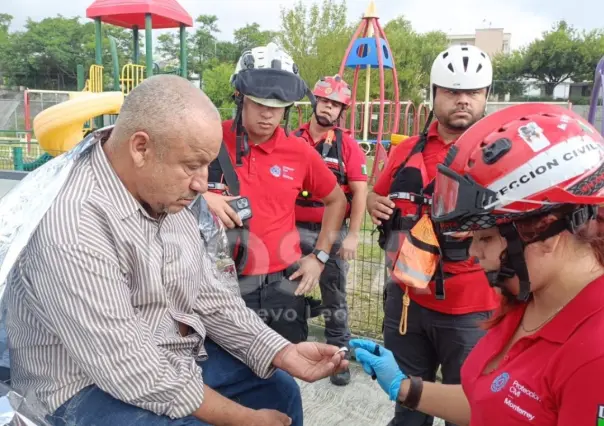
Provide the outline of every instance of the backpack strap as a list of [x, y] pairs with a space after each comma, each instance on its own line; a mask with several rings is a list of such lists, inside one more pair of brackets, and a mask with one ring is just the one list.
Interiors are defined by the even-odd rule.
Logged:
[[345, 171], [343, 159], [342, 154], [343, 156], [343, 131], [339, 128], [334, 128], [335, 138], [335, 147], [337, 156], [338, 164], [341, 176], [343, 176], [343, 182], [340, 182], [340, 184], [344, 185], [348, 182]]
[[[236, 266], [238, 274], [242, 272], [247, 262], [248, 255], [248, 251], [247, 247], [249, 235], [249, 230], [245, 224], [243, 228], [238, 228], [227, 230], [226, 234], [229, 241], [229, 245], [234, 256], [233, 260]], [[224, 179], [229, 189], [231, 195], [236, 196], [240, 196], [240, 183], [229, 155], [224, 142], [222, 142], [218, 156], [218, 159]]]
[[218, 159], [222, 172], [225, 181], [228, 187], [231, 194], [235, 196], [240, 196], [240, 185], [238, 177], [234, 169], [233, 164], [227, 151], [226, 146], [224, 142], [222, 142], [218, 155]]

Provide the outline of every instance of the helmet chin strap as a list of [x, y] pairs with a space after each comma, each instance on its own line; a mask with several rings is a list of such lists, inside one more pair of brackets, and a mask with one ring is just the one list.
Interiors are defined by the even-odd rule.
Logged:
[[[513, 222], [499, 225], [500, 234], [507, 240], [507, 248], [501, 253], [501, 268], [497, 271], [491, 271], [486, 274], [491, 286], [500, 288], [505, 296], [512, 300], [514, 299], [520, 302], [527, 302], [531, 294], [531, 288], [528, 270], [524, 253], [526, 247], [532, 243], [545, 240], [567, 230], [573, 234], [586, 223], [597, 218], [597, 206], [585, 205], [574, 210], [557, 220], [551, 223], [549, 227], [530, 241], [526, 242], [522, 240], [516, 226]], [[519, 291], [517, 295], [513, 295], [505, 285], [505, 281], [514, 278], [519, 280]]]
[[337, 125], [345, 111], [346, 108], [343, 104], [341, 110], [336, 119], [330, 122], [326, 121], [326, 122], [322, 121], [322, 117], [319, 116], [317, 112], [317, 104], [316, 102], [313, 106], [313, 113], [318, 124], [323, 127], [329, 127], [329, 128], [337, 126]]
[[507, 247], [501, 255], [501, 268], [497, 271], [491, 272], [487, 275], [492, 286], [500, 287], [504, 293], [508, 292], [507, 288], [504, 283], [507, 279], [517, 277], [519, 280], [519, 292], [515, 297], [518, 301], [527, 302], [531, 293], [529, 276], [524, 253], [527, 244], [522, 240], [514, 223], [507, 223], [498, 227], [501, 234], [507, 241]]

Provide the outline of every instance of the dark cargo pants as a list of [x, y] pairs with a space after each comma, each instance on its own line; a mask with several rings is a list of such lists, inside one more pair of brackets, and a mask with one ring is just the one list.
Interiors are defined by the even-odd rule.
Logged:
[[[397, 284], [390, 282], [386, 284], [384, 328], [384, 346], [392, 351], [399, 366], [406, 375], [420, 376], [426, 381], [434, 382], [440, 365], [443, 384], [460, 384], [460, 369], [467, 356], [479, 340], [486, 332], [478, 326], [480, 322], [490, 318], [491, 312], [480, 312], [461, 315], [453, 315], [445, 314], [425, 308], [411, 301], [408, 311], [407, 322], [407, 331], [405, 335], [398, 333], [401, 316], [403, 291]], [[434, 418], [417, 411], [408, 410], [398, 403], [395, 408], [395, 416], [389, 425], [396, 426], [431, 426]], [[446, 422], [448, 426], [453, 424]]]
[[311, 307], [310, 300], [303, 296], [296, 296], [294, 293], [299, 283], [298, 281], [290, 281], [288, 278], [297, 268], [293, 266], [283, 271], [270, 274], [239, 276], [239, 283], [242, 297], [248, 307], [255, 311], [267, 325], [293, 343], [299, 343], [308, 339], [308, 326], [307, 321], [311, 314]]
[[[346, 297], [347, 276], [349, 268], [348, 262], [342, 259], [336, 254], [348, 232], [347, 226], [343, 226], [338, 239], [332, 246], [330, 257], [321, 275], [319, 283], [322, 301], [320, 309], [325, 321], [325, 337], [328, 344], [346, 348], [351, 337], [348, 321], [348, 307]], [[300, 236], [302, 255], [308, 255], [314, 250], [320, 231], [320, 224], [304, 223], [296, 223]]]

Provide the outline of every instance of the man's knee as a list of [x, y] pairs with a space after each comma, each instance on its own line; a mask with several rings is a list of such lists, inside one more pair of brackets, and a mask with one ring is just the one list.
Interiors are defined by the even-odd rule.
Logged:
[[277, 402], [278, 410], [286, 414], [292, 418], [294, 425], [298, 424], [302, 425], [302, 401], [300, 387], [293, 377], [287, 373], [281, 370], [277, 370], [274, 375], [270, 378], [268, 380], [272, 385], [266, 394], [266, 397], [271, 399], [276, 398]]

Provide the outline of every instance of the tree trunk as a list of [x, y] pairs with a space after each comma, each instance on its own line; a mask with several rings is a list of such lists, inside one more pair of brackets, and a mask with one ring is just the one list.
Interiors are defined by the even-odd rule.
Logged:
[[549, 97], [553, 97], [555, 87], [559, 84], [556, 82], [545, 82], [544, 91], [545, 89], [545, 95]]

